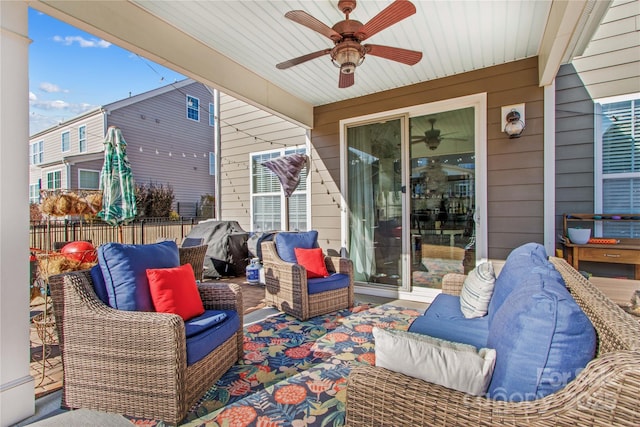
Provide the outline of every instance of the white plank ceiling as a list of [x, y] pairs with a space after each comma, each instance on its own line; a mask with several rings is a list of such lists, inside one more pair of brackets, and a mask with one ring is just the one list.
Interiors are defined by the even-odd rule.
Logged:
[[[356, 71], [354, 87], [338, 89], [338, 70], [326, 55], [285, 70], [279, 70], [274, 66], [282, 61], [334, 46], [331, 40], [284, 17], [286, 11], [299, 9], [307, 12], [329, 26], [345, 18], [334, 0], [310, 1], [269, 1], [247, 0], [221, 1], [161, 1], [133, 0], [139, 6], [278, 86], [314, 105], [320, 105], [517, 60], [538, 55], [552, 1], [535, 0], [488, 1], [484, 0], [438, 1], [413, 0], [417, 13], [367, 39], [366, 43], [394, 46], [423, 52], [423, 58], [417, 65], [409, 66], [369, 55]], [[360, 0], [349, 18], [365, 23], [391, 3], [387, 1]]]

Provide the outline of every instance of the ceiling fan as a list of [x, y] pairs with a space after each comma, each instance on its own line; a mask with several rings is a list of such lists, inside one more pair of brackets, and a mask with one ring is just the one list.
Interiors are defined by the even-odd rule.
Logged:
[[364, 25], [358, 21], [349, 19], [349, 15], [356, 8], [356, 0], [339, 0], [338, 7], [345, 15], [346, 19], [341, 21], [330, 27], [302, 10], [294, 10], [286, 13], [285, 17], [309, 28], [331, 39], [334, 43], [334, 47], [325, 49], [285, 61], [276, 65], [277, 69], [285, 69], [324, 55], [329, 54], [334, 65], [340, 69], [339, 88], [346, 88], [354, 85], [354, 73], [357, 66], [361, 65], [367, 54], [391, 60], [409, 65], [414, 65], [422, 59], [422, 52], [402, 48], [360, 43], [383, 30], [410, 16], [416, 12], [415, 6], [409, 0], [396, 0], [380, 12]]
[[427, 147], [431, 150], [436, 150], [443, 139], [466, 141], [466, 139], [460, 138], [451, 138], [441, 135], [441, 129], [435, 129], [434, 127], [436, 120], [435, 118], [430, 118], [429, 121], [431, 125], [431, 129], [425, 131], [423, 136], [412, 136], [412, 143], [426, 142]]

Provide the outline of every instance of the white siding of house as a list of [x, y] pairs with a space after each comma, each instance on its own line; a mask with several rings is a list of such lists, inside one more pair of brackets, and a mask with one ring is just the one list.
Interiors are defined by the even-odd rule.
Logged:
[[[306, 136], [306, 130], [301, 127], [251, 105], [225, 94], [220, 94], [221, 112], [221, 149], [222, 153], [221, 168], [221, 220], [235, 220], [247, 231], [251, 230], [250, 163], [250, 154], [252, 153], [305, 144]], [[312, 227], [316, 228], [316, 224], [312, 223]]]
[[[78, 127], [85, 125], [86, 127], [87, 149], [86, 153], [99, 152], [103, 151], [104, 131], [104, 117], [100, 111], [97, 111], [92, 114], [87, 116], [82, 116], [77, 120], [73, 120], [66, 122], [61, 126], [52, 128], [34, 135], [30, 137], [30, 144], [39, 141], [44, 141], [44, 146], [43, 165], [47, 165], [56, 162], [61, 162], [64, 156], [65, 157], [81, 154], [79, 150]], [[62, 153], [61, 148], [62, 134], [69, 131], [70, 139], [70, 150]]]

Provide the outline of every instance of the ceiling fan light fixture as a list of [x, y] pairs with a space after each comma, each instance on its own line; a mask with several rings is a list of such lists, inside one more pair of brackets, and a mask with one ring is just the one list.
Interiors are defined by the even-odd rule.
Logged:
[[365, 50], [363, 46], [356, 42], [348, 40], [338, 44], [334, 48], [331, 53], [331, 58], [334, 65], [341, 69], [341, 73], [346, 74], [350, 74], [354, 72], [356, 67], [362, 64], [364, 60]]
[[440, 139], [438, 138], [433, 138], [426, 141], [425, 142], [426, 144], [430, 150], [436, 150], [438, 147], [440, 143]]

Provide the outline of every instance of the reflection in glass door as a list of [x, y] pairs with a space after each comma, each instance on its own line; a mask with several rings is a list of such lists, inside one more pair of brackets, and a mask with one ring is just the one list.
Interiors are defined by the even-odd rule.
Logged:
[[401, 147], [403, 119], [394, 119], [383, 122], [355, 126], [347, 128], [347, 148], [348, 164], [347, 171], [349, 216], [348, 220], [349, 240], [349, 255], [354, 264], [355, 281], [397, 286], [402, 286], [402, 264], [403, 208]]
[[410, 182], [408, 191], [410, 198], [411, 273], [413, 286], [440, 289], [443, 275], [449, 272], [465, 273], [475, 266], [475, 164], [474, 107], [411, 117], [409, 124], [411, 134], [410, 155]]

